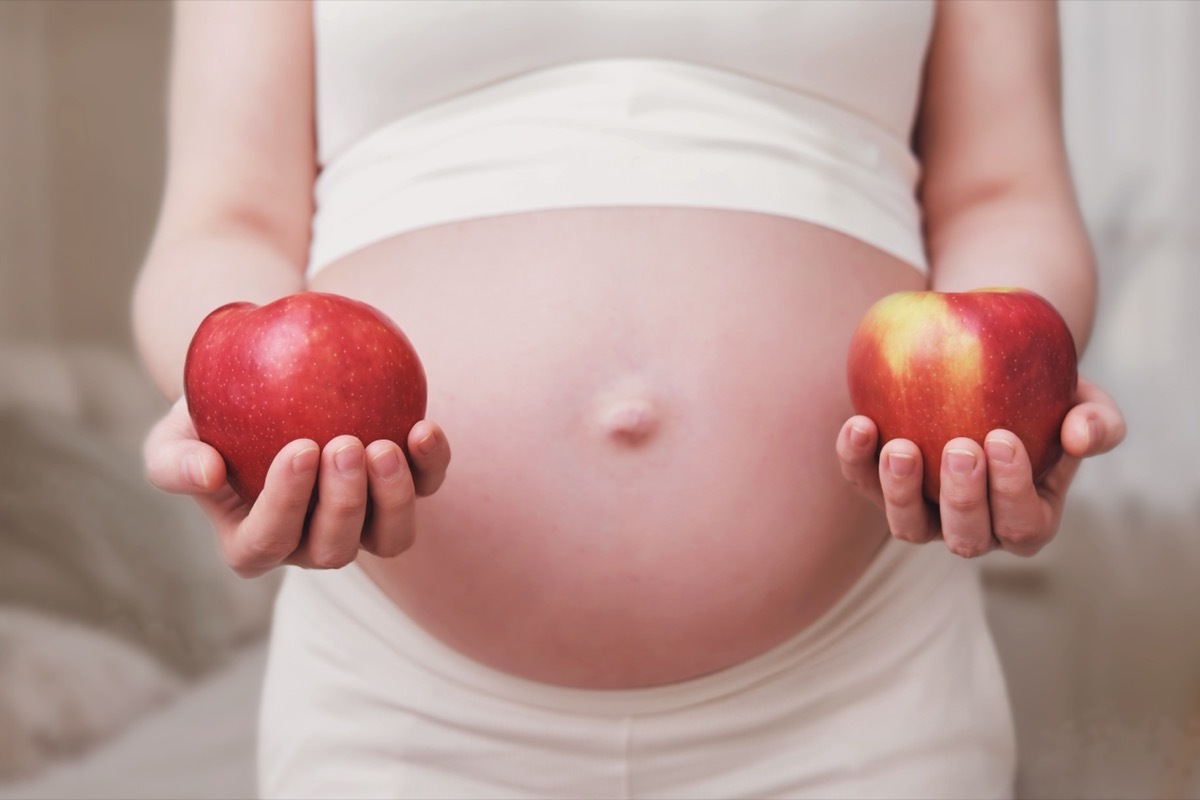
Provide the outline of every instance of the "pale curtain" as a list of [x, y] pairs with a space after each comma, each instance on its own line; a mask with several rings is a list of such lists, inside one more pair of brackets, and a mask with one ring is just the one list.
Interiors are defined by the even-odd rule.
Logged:
[[1099, 263], [1102, 292], [1096, 327], [1081, 370], [1114, 394], [1128, 419], [1129, 437], [1116, 452], [1085, 464], [1073, 488], [1059, 539], [1035, 558], [1024, 562], [1001, 556], [984, 561], [993, 626], [1007, 672], [1017, 718], [1021, 761], [1019, 797], [1200, 798], [1200, 431], [1200, 124], [1200, 2], [1069, 0], [1061, 3], [1066, 133], [1075, 182]]
[[1151, 502], [1195, 506], [1200, 485], [1200, 265], [1200, 3], [1071, 0], [1061, 5], [1064, 59], [1065, 122], [1076, 183], [1097, 253], [1102, 276], [1100, 316], [1084, 370], [1117, 395], [1130, 422], [1130, 437], [1119, 454], [1087, 467], [1077, 489], [1096, 502], [1112, 501], [1114, 494], [1135, 492]]

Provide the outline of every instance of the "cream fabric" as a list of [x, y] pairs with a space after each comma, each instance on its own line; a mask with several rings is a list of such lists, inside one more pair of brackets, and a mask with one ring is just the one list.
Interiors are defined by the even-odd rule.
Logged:
[[797, 217], [847, 233], [923, 269], [926, 265], [914, 190], [920, 173], [909, 144], [933, 13], [930, 2], [633, 2], [319, 2], [314, 9], [319, 162], [309, 274], [363, 246], [403, 232], [439, 223], [539, 209], [588, 206], [657, 205], [728, 208]]
[[451, 798], [1006, 797], [1012, 792], [1014, 744], [1005, 686], [984, 620], [977, 567], [938, 548], [889, 543], [854, 589], [815, 625], [755, 660], [695, 680], [644, 689], [591, 691], [531, 682], [489, 669], [444, 646], [407, 619], [357, 566], [334, 572], [289, 571], [278, 601], [261, 717], [260, 782], [264, 798], [352, 797]]

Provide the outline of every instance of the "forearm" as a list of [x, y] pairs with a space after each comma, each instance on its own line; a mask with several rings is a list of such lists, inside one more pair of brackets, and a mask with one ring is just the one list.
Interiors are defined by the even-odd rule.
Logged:
[[973, 203], [944, 216], [930, 231], [928, 236], [932, 268], [931, 287], [940, 291], [960, 291], [974, 288], [1007, 286], [1025, 288], [1043, 296], [1062, 314], [1073, 334], [1078, 355], [1082, 355], [1091, 331], [1096, 303], [1097, 284], [1093, 253], [1072, 198], [1015, 194], [999, 196]]
[[248, 301], [260, 304], [304, 289], [303, 266], [266, 239], [249, 231], [196, 233], [158, 238], [154, 244], [141, 273], [133, 296], [133, 320], [135, 337], [145, 367], [161, 392], [172, 402], [183, 393], [183, 364], [191, 337], [201, 320], [212, 310], [228, 302]]
[[167, 179], [156, 236], [135, 288], [132, 311], [135, 337], [146, 368], [163, 394], [172, 401], [182, 394], [183, 365], [192, 334], [208, 312], [230, 301], [265, 302], [303, 289], [316, 166], [313, 96], [312, 11], [309, 3], [232, 3], [180, 2], [174, 9]]
[[1095, 304], [1096, 280], [1092, 255], [1073, 190], [1062, 130], [1057, 10], [1053, 2], [939, 3], [928, 61], [916, 142], [924, 172], [921, 190], [934, 289], [950, 291], [991, 286], [1022, 287], [1042, 295], [1056, 307], [1068, 323], [1081, 355], [1090, 333]]

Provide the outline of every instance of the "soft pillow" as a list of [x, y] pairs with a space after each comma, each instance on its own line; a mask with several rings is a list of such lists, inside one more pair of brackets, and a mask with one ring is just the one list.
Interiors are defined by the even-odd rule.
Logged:
[[178, 693], [184, 681], [146, 651], [97, 630], [48, 615], [8, 606], [0, 606], [0, 779], [31, 775], [56, 757], [77, 754]]
[[[55, 753], [81, 749], [116, 730], [168, 695], [174, 683], [194, 678], [223, 663], [240, 644], [265, 633], [278, 575], [250, 581], [238, 578], [220, 559], [210, 525], [190, 500], [163, 494], [145, 482], [139, 441], [164, 405], [129, 356], [93, 348], [0, 350], [0, 687], [0, 727], [5, 737], [0, 750], [16, 748], [9, 769], [40, 763]], [[119, 667], [131, 678], [105, 689], [107, 676]]]
[[210, 525], [186, 499], [164, 495], [145, 482], [138, 454], [106, 434], [52, 412], [31, 409], [0, 411], [0, 604], [40, 610], [112, 633], [147, 649], [183, 676], [195, 676], [220, 662], [239, 641], [265, 630], [273, 581], [242, 581], [219, 559]]

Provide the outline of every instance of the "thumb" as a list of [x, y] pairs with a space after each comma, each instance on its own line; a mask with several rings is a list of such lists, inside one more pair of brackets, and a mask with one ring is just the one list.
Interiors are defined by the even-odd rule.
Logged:
[[162, 491], [179, 494], [206, 494], [216, 491], [226, 483], [225, 461], [215, 449], [199, 440], [187, 409], [185, 400], [181, 398], [150, 430], [143, 445], [143, 458], [147, 480]]
[[1122, 414], [1110, 396], [1094, 384], [1081, 378], [1076, 395], [1077, 404], [1068, 413], [1062, 428], [1062, 445], [1065, 452], [1071, 456], [1082, 458], [1099, 455], [1115, 448], [1122, 442], [1126, 434], [1126, 426]]

